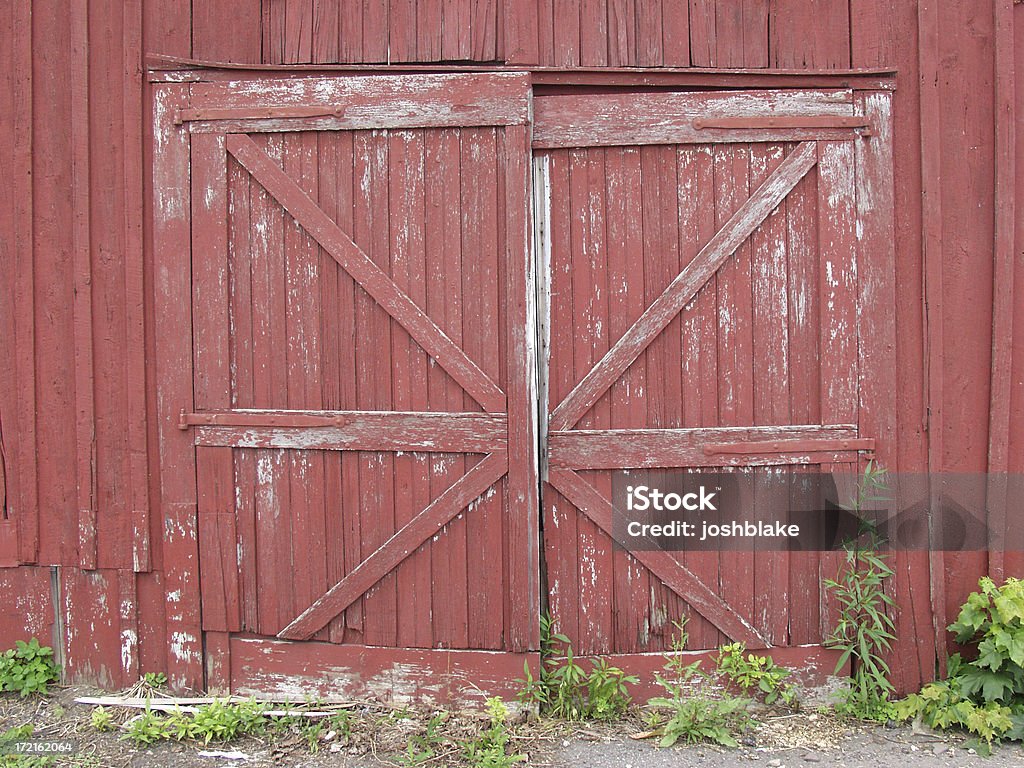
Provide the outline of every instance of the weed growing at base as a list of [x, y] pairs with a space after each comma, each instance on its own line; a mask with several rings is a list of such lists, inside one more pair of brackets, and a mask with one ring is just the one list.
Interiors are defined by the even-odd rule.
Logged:
[[[894, 622], [887, 612], [894, 608], [895, 602], [884, 590], [884, 584], [894, 573], [888, 565], [887, 556], [876, 551], [879, 543], [871, 526], [866, 526], [857, 540], [844, 547], [845, 560], [836, 579], [826, 579], [823, 584], [839, 603], [839, 619], [826, 643], [827, 647], [842, 651], [836, 666], [836, 674], [849, 661], [851, 665], [851, 685], [842, 692], [836, 707], [837, 712], [866, 720], [885, 721], [891, 718], [894, 710], [889, 698], [894, 689], [888, 678], [890, 670], [881, 655], [890, 650], [895, 631]], [[858, 514], [870, 503], [886, 499], [887, 471], [870, 461], [858, 481], [856, 495], [848, 508]], [[866, 545], [861, 540], [866, 537], [868, 541]]]
[[947, 628], [956, 635], [957, 643], [977, 645], [977, 658], [966, 662], [956, 653], [948, 660], [947, 679], [928, 684], [919, 692], [897, 703], [896, 710], [899, 719], [919, 718], [931, 727], [940, 728], [959, 727], [979, 737], [978, 745], [985, 752], [1001, 740], [1024, 740], [1024, 582], [1012, 577], [999, 587], [988, 576], [979, 580], [980, 591], [971, 594], [962, 607], [957, 620]]
[[775, 663], [771, 657], [746, 652], [746, 646], [742, 643], [732, 643], [720, 647], [716, 663], [718, 673], [729, 683], [738, 687], [748, 696], [758, 695], [768, 706], [780, 702], [795, 709], [799, 706], [798, 688], [785, 680], [791, 674], [789, 670]]
[[524, 661], [524, 678], [517, 680], [523, 686], [518, 698], [523, 704], [538, 704], [541, 714], [570, 721], [589, 720], [614, 720], [625, 712], [631, 701], [627, 686], [638, 682], [638, 678], [610, 665], [606, 659], [600, 658], [591, 662], [591, 669], [588, 673], [575, 659], [570, 641], [565, 635], [553, 632], [554, 619], [549, 614], [541, 617], [541, 660], [539, 678], [534, 678], [528, 664]]
[[53, 649], [42, 645], [33, 636], [28, 643], [18, 640], [15, 648], [4, 651], [0, 656], [0, 691], [15, 692], [24, 697], [34, 693], [48, 694], [48, 684], [59, 680], [59, 667], [53, 662]]
[[[690, 743], [709, 741], [731, 747], [739, 745], [732, 733], [747, 725], [749, 718], [745, 710], [750, 700], [725, 693], [715, 696], [710, 687], [714, 677], [702, 670], [700, 660], [686, 664], [683, 655], [688, 637], [685, 618], [673, 623], [676, 629], [671, 642], [671, 652], [665, 655], [664, 675], [656, 675], [656, 681], [666, 692], [667, 696], [652, 698], [647, 705], [660, 716], [649, 721], [661, 737], [659, 747], [671, 747], [679, 741]], [[666, 713], [667, 719], [662, 726], [660, 713]]]

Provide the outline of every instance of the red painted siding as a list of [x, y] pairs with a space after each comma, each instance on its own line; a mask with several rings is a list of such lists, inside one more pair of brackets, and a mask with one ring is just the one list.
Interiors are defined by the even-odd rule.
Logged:
[[[1024, 472], [1024, 276], [1016, 266], [1024, 239], [1021, 218], [1011, 205], [1024, 191], [1021, 173], [995, 191], [1006, 157], [1023, 148], [1024, 7], [1002, 0], [987, 3], [883, 2], [879, 0], [649, 3], [613, 0], [574, 3], [561, 0], [336, 2], [295, 0], [201, 3], [143, 0], [60, 3], [8, 3], [0, 31], [0, 149], [5, 182], [0, 189], [0, 268], [6, 275], [0, 297], [0, 435], [4, 530], [17, 529], [16, 560], [33, 566], [3, 574], [14, 591], [62, 605], [69, 673], [114, 684], [128, 683], [139, 669], [168, 669], [169, 638], [178, 619], [166, 600], [186, 574], [165, 574], [160, 489], [153, 481], [160, 454], [155, 385], [161, 374], [149, 353], [157, 346], [154, 297], [162, 279], [151, 263], [150, 97], [143, 71], [145, 53], [240, 63], [510, 62], [521, 67], [717, 67], [823, 69], [896, 67], [893, 134], [895, 189], [893, 228], [895, 288], [889, 312], [896, 332], [892, 412], [893, 468], [980, 471], [990, 467]], [[900, 556], [897, 580], [903, 627], [897, 674], [904, 688], [932, 673], [933, 640], [976, 579], [992, 565], [1011, 574], [1024, 566], [1019, 552], [1002, 560], [975, 553], [934, 560], [941, 577], [930, 581], [925, 557]], [[60, 626], [19, 602], [1, 617], [3, 637]], [[633, 405], [615, 396], [598, 418], [631, 419]], [[593, 172], [626, 174], [634, 158], [620, 158]], [[88, 620], [103, 628], [97, 638], [82, 639], [73, 626]], [[48, 565], [62, 569], [52, 591]], [[650, 298], [628, 293], [625, 305]], [[1000, 298], [1008, 275], [1013, 295]], [[640, 150], [640, 162], [661, 150]]]

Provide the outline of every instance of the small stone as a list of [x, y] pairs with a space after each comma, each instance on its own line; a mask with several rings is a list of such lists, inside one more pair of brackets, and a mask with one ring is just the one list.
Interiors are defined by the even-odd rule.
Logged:
[[812, 753], [808, 753], [803, 756], [803, 760], [807, 762], [821, 762], [821, 757], [817, 755]]
[[932, 749], [934, 755], [941, 755], [949, 751], [949, 745], [942, 743], [938, 743], [933, 746], [933, 751]]
[[564, 740], [563, 738], [562, 745], [564, 747], [568, 747], [570, 746], [570, 742], [568, 740]]
[[782, 764], [781, 759], [773, 759], [768, 761], [767, 765], [771, 768], [781, 768]]
[[970, 748], [967, 750], [970, 755], [976, 755], [977, 753], [975, 749], [971, 748]]
[[910, 752], [915, 752], [919, 751], [919, 747], [915, 745], [911, 745], [910, 748]]
[[817, 720], [818, 719], [818, 715], [817, 713], [813, 713], [809, 715], [807, 719], [812, 722]]

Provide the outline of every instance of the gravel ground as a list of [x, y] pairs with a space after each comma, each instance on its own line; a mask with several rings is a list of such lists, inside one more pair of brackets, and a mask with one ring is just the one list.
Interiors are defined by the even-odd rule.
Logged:
[[[743, 738], [743, 745], [736, 750], [704, 745], [659, 749], [652, 739], [633, 739], [643, 730], [638, 717], [609, 725], [570, 726], [546, 722], [518, 724], [515, 729], [516, 748], [530, 757], [523, 765], [550, 768], [589, 766], [596, 768], [793, 768], [820, 765], [841, 768], [877, 768], [884, 765], [905, 768], [999, 768], [1024, 765], [1024, 750], [1019, 745], [1003, 746], [988, 758], [972, 753], [962, 735], [918, 731], [909, 727], [886, 728], [852, 725], [826, 713], [806, 712], [784, 715], [765, 710], [757, 715], [757, 724]], [[57, 689], [51, 697], [23, 700], [7, 695], [0, 697], [0, 731], [29, 722], [35, 726], [36, 738], [73, 739], [78, 743], [78, 753], [55, 763], [76, 768], [140, 768], [159, 765], [171, 768], [208, 768], [289, 766], [309, 768], [377, 768], [400, 765], [401, 752], [411, 735], [423, 732], [424, 718], [387, 719], [388, 708], [364, 709], [346, 745], [327, 739], [313, 755], [298, 733], [262, 739], [244, 738], [226, 745], [205, 746], [172, 742], [139, 749], [120, 739], [118, 733], [99, 733], [89, 725], [92, 707], [75, 703], [74, 697], [98, 693], [84, 688]], [[479, 731], [483, 724], [480, 715], [467, 713], [450, 718], [446, 731], [457, 738]], [[447, 766], [443, 747], [425, 766]], [[0, 758], [0, 766], [18, 765]]]

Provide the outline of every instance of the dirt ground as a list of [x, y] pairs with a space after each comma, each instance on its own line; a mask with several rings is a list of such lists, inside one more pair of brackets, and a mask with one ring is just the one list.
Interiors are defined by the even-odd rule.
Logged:
[[[907, 727], [867, 727], [842, 721], [825, 712], [781, 713], [766, 711], [757, 714], [754, 726], [742, 737], [743, 744], [735, 750], [703, 745], [659, 749], [653, 741], [630, 738], [644, 730], [637, 717], [609, 725], [569, 725], [542, 721], [518, 722], [512, 731], [516, 750], [529, 756], [522, 765], [550, 768], [589, 766], [596, 768], [790, 768], [819, 765], [843, 768], [877, 768], [884, 765], [905, 768], [999, 768], [1024, 765], [1024, 750], [1019, 745], [1003, 746], [986, 758], [974, 753], [961, 735], [935, 733]], [[70, 739], [76, 742], [76, 752], [51, 764], [84, 768], [140, 768], [158, 765], [173, 768], [209, 768], [285, 766], [316, 768], [376, 768], [405, 765], [403, 751], [412, 736], [423, 733], [428, 715], [368, 706], [353, 711], [353, 727], [345, 742], [327, 732], [318, 740], [313, 754], [306, 739], [298, 733], [259, 738], [247, 737], [225, 744], [199, 745], [172, 741], [141, 749], [121, 739], [119, 731], [100, 733], [89, 724], [93, 706], [75, 703], [74, 698], [99, 693], [85, 688], [60, 688], [49, 697], [23, 700], [7, 694], [0, 698], [0, 731], [31, 722], [35, 739]], [[480, 714], [466, 713], [451, 717], [444, 728], [453, 736], [478, 732], [484, 723]], [[423, 765], [447, 766], [458, 750], [441, 746]], [[19, 765], [17, 761], [0, 756], [0, 766]], [[117, 715], [118, 723], [132, 715], [126, 711]]]

